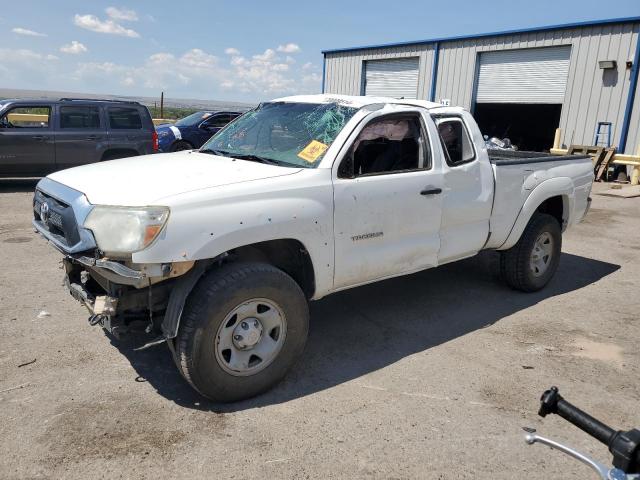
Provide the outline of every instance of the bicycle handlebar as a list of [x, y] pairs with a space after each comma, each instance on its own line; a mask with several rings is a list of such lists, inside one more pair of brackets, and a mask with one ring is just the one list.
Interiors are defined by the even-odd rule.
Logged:
[[627, 473], [640, 473], [640, 430], [633, 429], [626, 432], [615, 430], [568, 402], [559, 394], [557, 387], [553, 387], [542, 394], [539, 415], [543, 417], [551, 413], [557, 414], [607, 446], [613, 455], [613, 465]]
[[553, 387], [549, 390], [545, 391], [541, 398], [541, 402], [539, 415], [543, 417], [550, 413], [558, 414], [560, 416], [604, 444], [608, 446], [613, 439], [616, 433], [613, 429], [565, 400], [559, 393], [557, 387]]

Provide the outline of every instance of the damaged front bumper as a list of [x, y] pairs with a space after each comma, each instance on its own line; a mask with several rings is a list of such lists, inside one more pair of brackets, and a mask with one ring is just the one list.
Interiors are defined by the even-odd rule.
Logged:
[[64, 283], [70, 294], [89, 311], [89, 324], [101, 326], [116, 336], [133, 329], [134, 324], [142, 325], [147, 333], [163, 331], [162, 325], [169, 298], [178, 278], [192, 269], [194, 262], [179, 262], [167, 264], [126, 264], [107, 259], [97, 259], [86, 256], [78, 256], [66, 256], [63, 262], [66, 274]]

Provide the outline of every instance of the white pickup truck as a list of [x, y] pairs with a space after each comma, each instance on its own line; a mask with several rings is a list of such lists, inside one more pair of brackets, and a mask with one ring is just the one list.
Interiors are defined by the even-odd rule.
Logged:
[[216, 401], [232, 401], [253, 396], [275, 385], [303, 352], [308, 330], [308, 300], [316, 300], [334, 292], [436, 266], [475, 255], [483, 249], [501, 250], [501, 272], [512, 288], [533, 292], [545, 286], [558, 267], [563, 230], [581, 220], [589, 208], [593, 171], [589, 157], [558, 157], [527, 152], [488, 151], [473, 117], [466, 111], [423, 101], [319, 95], [289, 97], [267, 102], [235, 120], [197, 150], [103, 162], [53, 173], [39, 182], [33, 199], [35, 228], [63, 254], [68, 290], [90, 310], [89, 320], [117, 336], [142, 325], [149, 335], [149, 345], [166, 341], [184, 378], [201, 394]]

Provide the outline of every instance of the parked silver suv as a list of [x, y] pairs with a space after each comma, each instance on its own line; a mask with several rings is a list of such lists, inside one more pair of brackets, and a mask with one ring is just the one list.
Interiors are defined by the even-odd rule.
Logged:
[[100, 161], [153, 153], [158, 150], [158, 138], [148, 109], [137, 102], [62, 98], [58, 100], [0, 100], [0, 177], [43, 176], [58, 170]]

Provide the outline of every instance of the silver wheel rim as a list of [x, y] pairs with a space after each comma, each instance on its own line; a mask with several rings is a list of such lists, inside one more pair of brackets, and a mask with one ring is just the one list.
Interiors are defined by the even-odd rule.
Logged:
[[538, 277], [543, 275], [547, 271], [552, 260], [553, 254], [554, 240], [550, 233], [544, 232], [539, 235], [534, 244], [530, 259], [530, 267], [534, 276]]
[[233, 308], [220, 325], [215, 340], [215, 356], [220, 367], [228, 373], [235, 376], [247, 376], [256, 374], [272, 363], [278, 355], [284, 343], [286, 335], [286, 318], [282, 310], [276, 302], [263, 298], [257, 298], [245, 301]]

